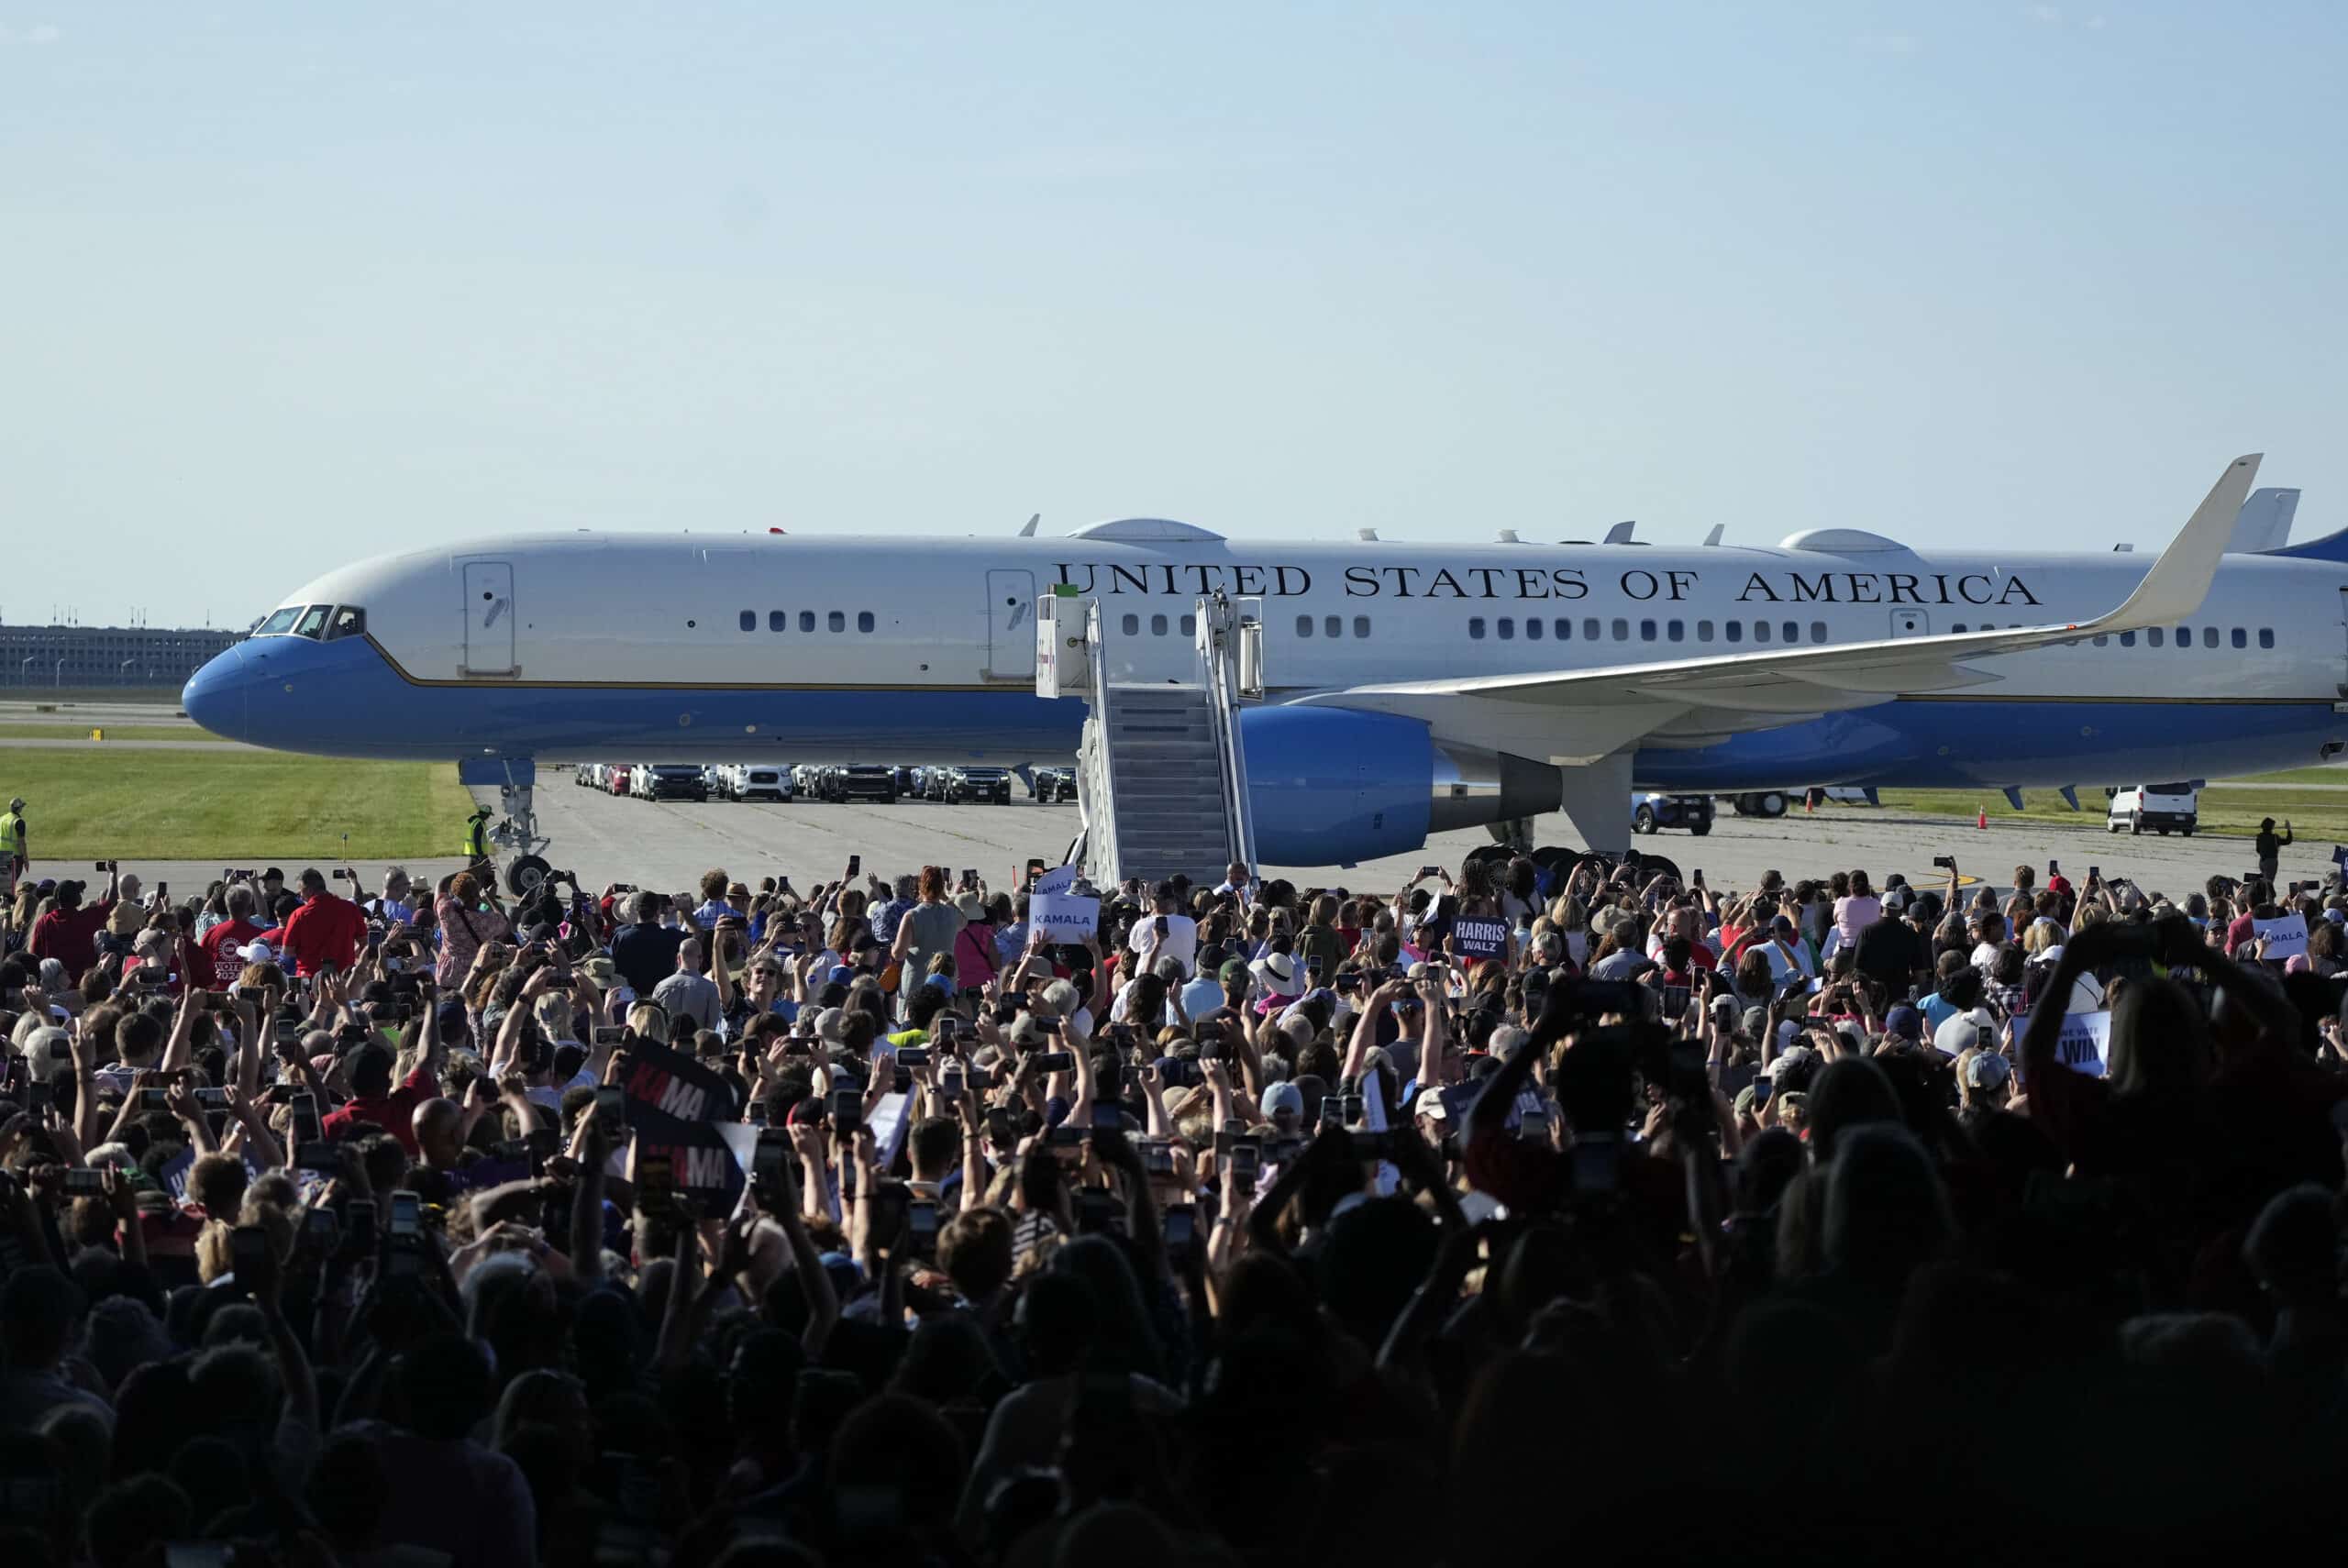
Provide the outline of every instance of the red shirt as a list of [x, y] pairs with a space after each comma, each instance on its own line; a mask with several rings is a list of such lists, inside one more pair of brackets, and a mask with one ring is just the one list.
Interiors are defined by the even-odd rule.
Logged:
[[324, 891], [306, 899], [284, 923], [284, 944], [294, 959], [298, 976], [310, 977], [328, 968], [342, 970], [351, 967], [367, 933], [366, 916], [357, 904]]
[[64, 966], [72, 984], [78, 986], [83, 974], [95, 960], [94, 939], [111, 914], [115, 900], [107, 898], [72, 911], [55, 909], [37, 922], [28, 943], [28, 952], [37, 958], [57, 957]]
[[260, 936], [261, 928], [254, 922], [243, 920], [231, 920], [214, 926], [200, 940], [199, 945], [209, 961], [210, 984], [205, 988], [227, 989], [236, 986], [246, 962], [238, 955], [238, 949]]
[[339, 1138], [353, 1123], [365, 1122], [380, 1125], [401, 1143], [412, 1159], [422, 1157], [412, 1126], [415, 1109], [438, 1094], [437, 1085], [421, 1063], [405, 1081], [387, 1095], [356, 1098], [326, 1116], [320, 1123], [322, 1133], [328, 1139]]

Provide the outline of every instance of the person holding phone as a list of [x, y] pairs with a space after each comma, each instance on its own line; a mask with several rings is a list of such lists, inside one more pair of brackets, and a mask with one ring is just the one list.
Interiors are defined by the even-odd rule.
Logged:
[[947, 900], [947, 873], [942, 867], [924, 866], [918, 878], [916, 904], [901, 917], [890, 952], [891, 960], [902, 967], [901, 991], [908, 995], [925, 982], [932, 959], [951, 953], [965, 919], [959, 908]]
[[1176, 886], [1169, 881], [1158, 883], [1153, 891], [1153, 913], [1135, 922], [1127, 944], [1137, 958], [1136, 970], [1153, 969], [1161, 955], [1179, 959], [1185, 978], [1195, 972], [1198, 933], [1196, 922], [1181, 911]]

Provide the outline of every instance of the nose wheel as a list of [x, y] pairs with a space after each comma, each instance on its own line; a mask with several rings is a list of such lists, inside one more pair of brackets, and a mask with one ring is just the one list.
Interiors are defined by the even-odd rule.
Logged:
[[537, 829], [533, 800], [533, 785], [502, 785], [500, 797], [509, 815], [489, 830], [489, 841], [498, 848], [516, 852], [505, 867], [504, 879], [508, 891], [519, 899], [534, 893], [551, 875], [550, 864], [539, 854], [551, 842]]

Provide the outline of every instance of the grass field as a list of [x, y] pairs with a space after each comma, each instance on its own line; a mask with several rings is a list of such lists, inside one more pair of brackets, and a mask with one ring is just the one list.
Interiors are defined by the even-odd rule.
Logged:
[[[2198, 797], [2199, 826], [2196, 836], [2249, 837], [2255, 834], [2262, 817], [2291, 821], [2297, 836], [2302, 840], [2348, 843], [2348, 790], [2318, 789], [2241, 789], [2215, 783]], [[2106, 803], [2099, 790], [2079, 791], [2082, 811], [2074, 814], [2054, 790], [2023, 790], [2024, 811], [2016, 814], [1997, 790], [1882, 790], [1884, 808], [1969, 819], [1985, 808], [1992, 823], [2016, 819], [2092, 825], [2102, 823]]]
[[108, 724], [100, 717], [95, 717], [83, 723], [0, 723], [0, 740], [86, 740], [93, 728], [103, 728], [110, 740], [166, 741], [208, 741], [219, 738], [194, 724]]
[[364, 860], [450, 854], [472, 805], [451, 764], [359, 761], [255, 753], [249, 755], [147, 749], [95, 757], [83, 751], [0, 750], [0, 801], [16, 794], [27, 798], [36, 859], [146, 858], [234, 861], [238, 856], [328, 859], [348, 856]]

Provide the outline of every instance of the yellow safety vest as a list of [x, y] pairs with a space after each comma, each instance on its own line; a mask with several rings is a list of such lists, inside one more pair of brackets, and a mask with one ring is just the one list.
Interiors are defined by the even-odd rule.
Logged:
[[470, 825], [462, 853], [475, 861], [490, 857], [486, 836], [486, 819], [474, 819]]
[[16, 812], [0, 813], [0, 856], [14, 856], [25, 853], [25, 840], [20, 836], [25, 830], [23, 818]]

